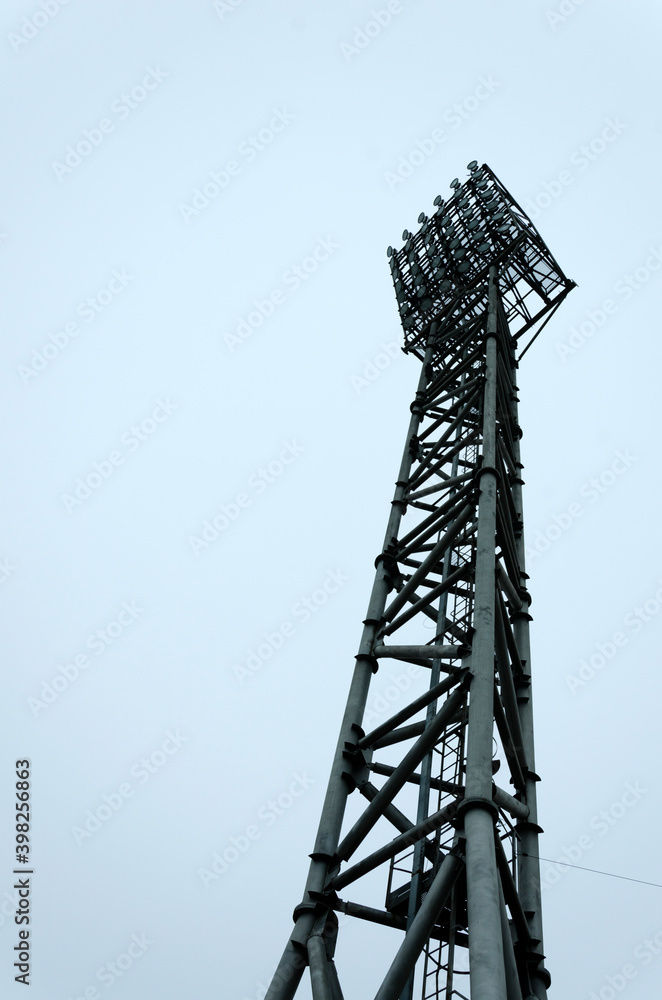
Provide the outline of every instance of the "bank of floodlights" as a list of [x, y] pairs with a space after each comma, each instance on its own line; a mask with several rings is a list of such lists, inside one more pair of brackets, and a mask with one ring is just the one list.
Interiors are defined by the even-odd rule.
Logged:
[[471, 176], [462, 185], [457, 177], [451, 183], [452, 195], [444, 201], [440, 195], [434, 199], [435, 212], [429, 217], [422, 212], [418, 219], [420, 227], [416, 233], [403, 231], [404, 244], [399, 251], [390, 246], [387, 250], [405, 337], [405, 350], [421, 356], [430, 322], [450, 318], [456, 308], [467, 321], [467, 312], [477, 315], [486, 307], [488, 269], [496, 264], [500, 290], [511, 333], [518, 339], [547, 314], [551, 314], [574, 285], [562, 272], [532, 222], [487, 165], [480, 167], [475, 159], [467, 166]]

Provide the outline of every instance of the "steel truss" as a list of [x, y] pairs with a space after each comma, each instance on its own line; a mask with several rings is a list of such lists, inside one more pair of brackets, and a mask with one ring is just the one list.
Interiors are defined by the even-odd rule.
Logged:
[[[454, 195], [429, 218], [421, 214], [418, 233], [403, 233], [404, 247], [388, 253], [405, 334], [405, 349], [423, 362], [382, 552], [376, 560], [376, 574], [304, 894], [294, 914], [295, 926], [265, 1000], [291, 1000], [308, 966], [314, 1000], [343, 1000], [334, 958], [339, 913], [402, 930], [401, 945], [386, 967], [375, 1000], [411, 1000], [416, 972], [423, 999], [461, 997], [477, 1000], [546, 1000], [550, 977], [544, 965], [539, 868], [529, 634], [529, 598], [525, 573], [516, 372], [522, 337], [537, 334], [572, 287], [531, 223], [491, 171], [472, 162], [466, 184], [453, 181]], [[414, 668], [408, 704], [371, 727], [364, 718], [371, 681], [379, 667], [395, 660]], [[386, 902], [378, 906], [356, 901], [366, 891], [374, 892], [376, 870], [386, 874]], [[352, 804], [353, 820], [345, 822], [349, 795], [356, 790], [366, 806]], [[375, 966], [379, 955], [365, 956]]]

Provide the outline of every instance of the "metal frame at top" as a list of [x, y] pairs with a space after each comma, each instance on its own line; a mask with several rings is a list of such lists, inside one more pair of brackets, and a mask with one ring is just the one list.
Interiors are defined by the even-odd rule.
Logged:
[[389, 247], [390, 265], [405, 336], [405, 349], [421, 358], [429, 323], [451, 314], [459, 302], [470, 302], [473, 310], [480, 312], [487, 307], [487, 276], [491, 266], [497, 266], [499, 289], [511, 334], [518, 340], [550, 311], [556, 308], [574, 285], [563, 273], [532, 222], [487, 165], [480, 167], [473, 160], [470, 178], [462, 185], [456, 179], [452, 196], [444, 202], [439, 195], [435, 200], [436, 210], [430, 218], [422, 212], [418, 220], [421, 225], [416, 233], [403, 232], [404, 245], [398, 252]]

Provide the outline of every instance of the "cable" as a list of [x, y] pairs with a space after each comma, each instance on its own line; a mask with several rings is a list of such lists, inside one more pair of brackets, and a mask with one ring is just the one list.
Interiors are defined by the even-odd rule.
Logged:
[[557, 860], [547, 859], [539, 856], [531, 855], [522, 851], [522, 855], [551, 863], [552, 864], [558, 864], [570, 867], [619, 879], [655, 887], [662, 888], [662, 884], [632, 878], [615, 874], [571, 864]]

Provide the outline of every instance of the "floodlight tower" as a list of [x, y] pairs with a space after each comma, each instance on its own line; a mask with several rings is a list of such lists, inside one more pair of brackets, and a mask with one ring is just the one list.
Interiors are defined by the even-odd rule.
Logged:
[[[334, 957], [339, 913], [402, 931], [399, 947], [384, 960], [394, 935], [385, 933], [385, 948], [363, 956], [372, 976], [384, 964], [375, 1000], [412, 1000], [415, 987], [425, 1000], [546, 1000], [550, 977], [544, 965], [539, 867], [529, 633], [529, 596], [525, 571], [516, 373], [519, 360], [572, 287], [532, 223], [488, 167], [471, 162], [466, 183], [454, 179], [449, 200], [436, 199], [433, 216], [420, 215], [417, 233], [404, 232], [402, 249], [388, 252], [408, 352], [423, 362], [382, 552], [376, 559], [376, 573], [302, 903], [294, 910], [295, 925], [265, 1000], [291, 1000], [308, 966], [314, 1000], [343, 1000]], [[379, 667], [391, 669], [407, 669], [412, 684], [389, 719], [366, 713], [371, 681]]]

